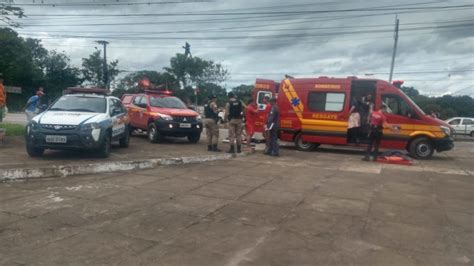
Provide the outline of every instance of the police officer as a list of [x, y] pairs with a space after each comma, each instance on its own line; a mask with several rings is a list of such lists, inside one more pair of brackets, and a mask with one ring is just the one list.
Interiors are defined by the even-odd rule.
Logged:
[[217, 97], [215, 95], [211, 95], [208, 102], [204, 107], [205, 118], [204, 121], [204, 127], [206, 128], [208, 148], [208, 151], [220, 152], [221, 150], [217, 148], [219, 135], [218, 116], [218, 108], [216, 102]]
[[269, 133], [266, 134], [269, 136], [270, 141], [268, 149], [265, 153], [267, 155], [275, 156], [279, 156], [278, 135], [280, 115], [280, 112], [278, 107], [276, 103], [276, 98], [271, 98], [269, 102], [271, 106], [271, 107], [265, 126], [265, 131]]
[[[228, 127], [230, 144], [230, 149], [227, 153], [234, 153], [236, 150], [239, 154], [241, 151], [241, 146], [242, 138], [241, 140], [242, 120], [242, 116], [243, 110], [246, 106], [239, 100], [235, 96], [233, 92], [228, 93], [229, 100], [226, 105], [225, 112], [225, 117], [229, 123]], [[235, 142], [237, 144], [237, 148], [235, 151]]]

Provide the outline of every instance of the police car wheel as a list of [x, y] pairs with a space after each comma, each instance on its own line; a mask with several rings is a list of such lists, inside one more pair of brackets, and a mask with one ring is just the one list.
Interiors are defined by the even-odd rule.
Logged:
[[155, 143], [159, 142], [161, 139], [161, 137], [155, 124], [151, 123], [148, 127], [147, 132], [148, 138], [150, 142]]
[[101, 146], [99, 149], [98, 153], [99, 157], [104, 158], [105, 158], [109, 157], [110, 153], [111, 142], [111, 138], [109, 134], [105, 134], [107, 135], [105, 136]]
[[424, 137], [414, 139], [410, 144], [409, 147], [409, 152], [411, 156], [417, 159], [430, 159], [434, 152], [434, 147], [432, 143], [429, 139]]
[[200, 134], [198, 133], [193, 133], [187, 136], [189, 142], [195, 144], [193, 143], [198, 143], [200, 139]]
[[128, 148], [129, 145], [130, 135], [129, 133], [125, 133], [123, 137], [124, 138], [119, 139], [119, 143], [120, 147], [124, 148]]
[[300, 132], [295, 139], [295, 144], [298, 150], [305, 151], [310, 151], [315, 149], [318, 145], [313, 143], [307, 142], [302, 140], [302, 135]]
[[44, 151], [44, 149], [42, 148], [36, 148], [29, 145], [27, 145], [26, 148], [27, 148], [27, 152], [30, 157], [41, 157], [43, 155]]

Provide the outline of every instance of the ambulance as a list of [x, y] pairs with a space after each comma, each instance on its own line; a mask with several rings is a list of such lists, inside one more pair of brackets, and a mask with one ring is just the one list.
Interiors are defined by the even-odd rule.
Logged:
[[264, 122], [265, 96], [277, 98], [277, 104], [280, 110], [280, 126], [279, 137], [281, 141], [294, 142], [298, 150], [310, 151], [322, 144], [337, 145], [350, 145], [364, 147], [368, 140], [368, 127], [362, 126], [359, 134], [360, 142], [353, 144], [348, 142], [348, 121], [352, 102], [371, 96], [375, 109], [379, 109], [384, 104], [387, 108], [386, 117], [388, 123], [395, 126], [399, 130], [385, 129], [380, 148], [386, 149], [407, 150], [412, 157], [419, 159], [429, 159], [435, 151], [439, 152], [451, 150], [454, 146], [453, 141], [453, 129], [445, 122], [427, 115], [407, 96], [395, 85], [382, 80], [370, 79], [360, 79], [356, 77], [338, 78], [327, 77], [309, 78], [297, 78], [289, 77], [278, 83], [272, 80], [262, 79], [257, 79], [253, 93], [253, 98], [258, 105], [259, 113], [255, 126], [257, 131], [263, 131]]

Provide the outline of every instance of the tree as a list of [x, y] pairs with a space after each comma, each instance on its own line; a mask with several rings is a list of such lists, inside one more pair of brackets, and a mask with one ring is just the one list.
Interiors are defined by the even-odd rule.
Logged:
[[[103, 68], [103, 59], [101, 56], [101, 50], [97, 49], [87, 58], [83, 58], [82, 61], [82, 70], [81, 70], [83, 77], [84, 82], [88, 85], [106, 88], [103, 77], [104, 77]], [[108, 64], [108, 70], [109, 82], [112, 82], [120, 72], [118, 69], [118, 59], [109, 63]]]
[[14, 21], [11, 17], [13, 16], [14, 17], [21, 18], [25, 17], [23, 9], [19, 7], [15, 7], [5, 4], [0, 4], [0, 21], [11, 27], [19, 27], [20, 25], [19, 23]]
[[62, 91], [68, 87], [76, 86], [82, 83], [79, 69], [70, 65], [70, 58], [66, 55], [57, 51], [53, 50], [47, 54], [47, 56], [44, 62], [45, 80], [46, 89], [48, 94], [48, 97], [53, 98], [60, 96], [62, 93]]
[[413, 87], [406, 87], [402, 86], [401, 89], [406, 95], [413, 99], [417, 97], [418, 95], [419, 97], [419, 93], [418, 90], [417, 90]]
[[250, 100], [252, 99], [253, 85], [243, 85], [242, 83], [242, 85], [232, 88], [232, 91], [237, 97], [238, 98], [246, 103]]
[[174, 76], [183, 86], [184, 88], [192, 83], [197, 84], [195, 85], [210, 83], [220, 83], [224, 81], [228, 78], [228, 72], [221, 64], [210, 61], [205, 60], [198, 57], [188, 57], [183, 54], [176, 54], [176, 56], [170, 59], [170, 67], [163, 68], [168, 72]]
[[35, 89], [43, 80], [43, 73], [41, 68], [35, 64], [31, 51], [23, 38], [19, 37], [17, 33], [13, 30], [8, 28], [0, 28], [0, 71], [4, 75], [5, 85], [22, 87], [22, 94], [20, 95], [15, 94], [9, 95], [7, 104], [10, 110], [20, 110], [26, 101], [26, 99], [34, 93]]

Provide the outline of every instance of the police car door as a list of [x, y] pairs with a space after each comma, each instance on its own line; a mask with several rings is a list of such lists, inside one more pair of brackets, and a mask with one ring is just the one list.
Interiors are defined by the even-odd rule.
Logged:
[[110, 113], [111, 118], [112, 122], [112, 139], [119, 139], [123, 136], [126, 131], [126, 114], [125, 109], [121, 103], [121, 102], [115, 99], [109, 99]]

